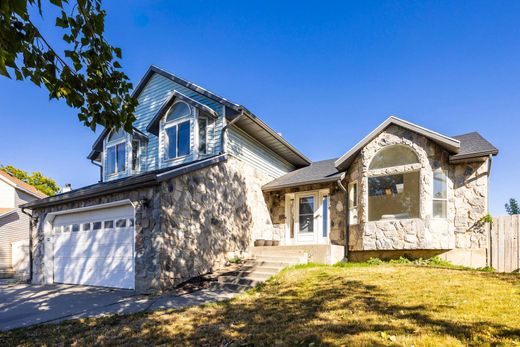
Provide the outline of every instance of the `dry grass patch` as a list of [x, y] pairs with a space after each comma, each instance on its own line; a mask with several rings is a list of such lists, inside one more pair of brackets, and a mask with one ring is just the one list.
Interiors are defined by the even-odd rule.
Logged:
[[183, 309], [107, 318], [81, 320], [60, 324], [17, 330], [0, 335], [0, 345], [97, 345], [179, 345], [236, 346], [245, 345], [266, 346], [279, 345], [328, 346], [336, 345], [361, 346], [416, 346], [509, 345], [520, 344], [520, 280], [519, 276], [460, 270], [420, 267], [404, 265], [379, 265], [381, 266], [343, 268], [327, 266], [305, 267], [288, 269], [272, 279], [262, 287], [227, 302]]

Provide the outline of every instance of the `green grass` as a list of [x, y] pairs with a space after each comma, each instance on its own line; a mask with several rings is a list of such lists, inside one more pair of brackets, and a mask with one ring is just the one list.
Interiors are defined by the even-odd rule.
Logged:
[[442, 267], [433, 260], [425, 265], [403, 261], [397, 264], [380, 263], [380, 265], [341, 263], [331, 266], [313, 264], [301, 265], [286, 269], [257, 288], [226, 302], [190, 308], [107, 318], [89, 319], [17, 330], [0, 334], [0, 346], [23, 345], [137, 345], [254, 346], [415, 346], [520, 345], [520, 277], [513, 275]]

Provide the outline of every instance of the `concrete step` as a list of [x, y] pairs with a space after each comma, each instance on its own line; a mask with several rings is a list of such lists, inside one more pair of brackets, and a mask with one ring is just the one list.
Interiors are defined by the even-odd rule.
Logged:
[[242, 292], [246, 290], [251, 288], [251, 286], [232, 283], [224, 283], [217, 281], [213, 282], [211, 282], [211, 283], [208, 287], [208, 289], [216, 291], [223, 290], [237, 292]]
[[[295, 265], [301, 263], [296, 261], [292, 262], [271, 261], [261, 260], [262, 259], [258, 259], [253, 262], [257, 264], [257, 268], [261, 267], [266, 268], [277, 268], [280, 270], [284, 268], [285, 267]], [[247, 265], [252, 264], [250, 263], [246, 263]]]
[[268, 279], [277, 273], [266, 273], [254, 271], [255, 272], [239, 271], [230, 271], [232, 272], [227, 272], [222, 274], [219, 278], [222, 277], [232, 277], [243, 278], [247, 278], [264, 281]]
[[255, 259], [257, 261], [268, 261], [272, 262], [291, 263], [298, 263], [302, 262], [304, 258], [302, 257], [298, 257], [278, 256], [272, 255], [270, 256], [256, 256]]
[[281, 266], [270, 267], [261, 265], [245, 265], [241, 267], [241, 271], [248, 271], [252, 272], [254, 271], [258, 272], [275, 274], [280, 271], [283, 267]]
[[265, 280], [256, 279], [247, 277], [227, 276], [219, 276], [218, 278], [218, 282], [226, 284], [233, 284], [251, 287], [253, 287], [260, 283], [264, 281]]

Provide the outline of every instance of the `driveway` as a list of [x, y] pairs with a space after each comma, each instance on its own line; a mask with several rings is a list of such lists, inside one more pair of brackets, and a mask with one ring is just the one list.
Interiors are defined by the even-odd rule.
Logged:
[[234, 296], [236, 292], [221, 290], [200, 290], [192, 293], [179, 296], [172, 295], [154, 296], [137, 295], [134, 291], [74, 285], [39, 285], [17, 284], [2, 284], [0, 288], [0, 331], [29, 326], [37, 324], [54, 323], [69, 319], [92, 317], [115, 314], [125, 314], [151, 310], [192, 306], [214, 301], [226, 300]]

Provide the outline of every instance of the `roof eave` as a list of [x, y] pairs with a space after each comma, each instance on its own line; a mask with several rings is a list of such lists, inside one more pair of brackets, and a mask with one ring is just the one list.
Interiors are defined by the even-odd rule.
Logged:
[[282, 189], [296, 187], [304, 185], [314, 184], [325, 183], [330, 183], [335, 182], [342, 176], [338, 176], [336, 177], [332, 177], [319, 179], [309, 180], [304, 181], [296, 183], [292, 183], [270, 186], [269, 182], [266, 185], [262, 186], [262, 191], [266, 192], [279, 190]]
[[470, 153], [464, 155], [460, 155], [450, 156], [449, 161], [451, 163], [456, 163], [465, 162], [472, 159], [480, 159], [480, 158], [484, 159], [490, 156], [494, 156], [498, 155], [498, 149], [494, 149], [496, 150], [484, 151], [480, 152]]
[[336, 168], [340, 171], [346, 170], [352, 161], [351, 158], [355, 156], [359, 151], [389, 126], [393, 124], [416, 132], [428, 138], [442, 146], [452, 153], [458, 153], [460, 149], [460, 141], [425, 128], [407, 121], [401, 119], [394, 116], [390, 116], [382, 123], [360, 141], [346, 153], [338, 159], [335, 163]]

